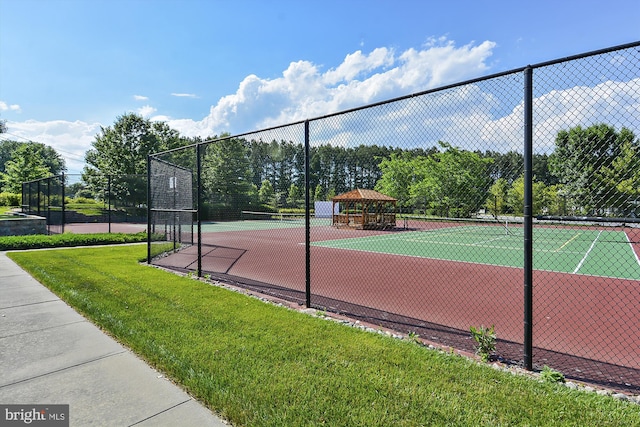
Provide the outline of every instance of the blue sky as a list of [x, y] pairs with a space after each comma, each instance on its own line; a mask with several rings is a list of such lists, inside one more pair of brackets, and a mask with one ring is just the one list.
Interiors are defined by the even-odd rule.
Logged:
[[84, 155], [102, 126], [109, 126], [123, 113], [135, 112], [154, 120], [162, 120], [185, 135], [205, 137], [229, 132], [233, 134], [326, 114], [357, 106], [562, 57], [640, 40], [640, 1], [516, 1], [341, 0], [234, 0], [0, 0], [0, 119], [6, 120], [10, 132], [3, 139], [32, 140], [51, 145], [64, 156], [70, 173], [81, 172]]

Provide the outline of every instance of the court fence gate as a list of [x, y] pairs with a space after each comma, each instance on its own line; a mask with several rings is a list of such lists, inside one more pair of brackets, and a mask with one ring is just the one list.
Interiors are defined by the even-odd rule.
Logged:
[[[476, 349], [469, 327], [494, 325], [498, 340], [494, 359], [536, 370], [549, 365], [569, 378], [640, 394], [640, 209], [640, 46], [638, 42], [530, 66], [316, 118], [213, 140], [153, 155], [148, 158], [148, 230], [164, 233], [172, 245], [168, 253], [156, 242], [148, 241], [148, 263], [218, 280], [322, 310], [336, 312], [358, 320], [416, 335], [438, 345], [469, 351]], [[396, 228], [360, 227], [362, 218], [395, 214]], [[327, 215], [319, 215], [315, 202], [330, 202], [358, 189], [360, 198], [334, 204]], [[369, 201], [370, 190], [395, 200], [395, 211], [381, 211]], [[334, 222], [336, 214], [347, 221]]]

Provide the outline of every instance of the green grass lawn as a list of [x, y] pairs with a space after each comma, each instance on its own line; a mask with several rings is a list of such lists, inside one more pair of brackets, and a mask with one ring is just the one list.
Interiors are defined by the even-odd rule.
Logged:
[[462, 357], [426, 348], [408, 340], [400, 340], [367, 332], [263, 302], [236, 292], [139, 264], [146, 254], [146, 246], [140, 245], [48, 251], [9, 253], [9, 256], [67, 302], [182, 386], [198, 399], [237, 426], [297, 426], [302, 425], [359, 426], [478, 425], [504, 426], [523, 425], [621, 426], [640, 425], [640, 408], [635, 404], [505, 373]]

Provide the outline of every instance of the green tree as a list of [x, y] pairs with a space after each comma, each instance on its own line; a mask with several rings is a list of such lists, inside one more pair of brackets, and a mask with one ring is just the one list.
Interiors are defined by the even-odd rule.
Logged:
[[85, 171], [93, 170], [105, 175], [146, 174], [146, 162], [148, 154], [176, 148], [185, 144], [184, 139], [180, 138], [179, 133], [171, 128], [164, 122], [153, 122], [133, 113], [129, 113], [117, 118], [113, 126], [103, 127], [92, 143], [92, 149], [88, 150], [85, 155], [86, 166]]
[[304, 205], [304, 192], [297, 185], [292, 183], [290, 186], [287, 198], [287, 203], [288, 207], [295, 208], [300, 207]]
[[258, 196], [260, 204], [266, 205], [272, 208], [275, 208], [275, 192], [273, 187], [270, 181], [265, 178], [262, 182], [260, 187], [258, 191]]
[[46, 177], [52, 175], [50, 168], [47, 166], [42, 151], [42, 146], [37, 144], [24, 144], [19, 146], [13, 154], [11, 160], [7, 161], [5, 165], [5, 172], [1, 174], [1, 178], [4, 191], [18, 193], [22, 193], [22, 183], [28, 181]]
[[468, 217], [479, 210], [486, 200], [491, 181], [489, 174], [489, 166], [494, 161], [489, 158], [483, 158], [479, 154], [454, 147], [449, 144], [441, 142], [440, 146], [446, 150], [437, 153], [430, 157], [431, 160], [427, 170], [432, 182], [436, 183], [432, 204], [438, 214], [447, 216]]
[[437, 215], [448, 216], [467, 217], [481, 208], [486, 200], [491, 182], [488, 166], [493, 162], [492, 158], [483, 157], [478, 154], [454, 147], [447, 143], [439, 142], [444, 151], [437, 151], [428, 155], [412, 155], [408, 152], [398, 154], [392, 153], [388, 159], [383, 159], [379, 164], [382, 174], [375, 189], [399, 200], [399, 205], [419, 210], [426, 208]]
[[322, 187], [319, 183], [318, 185], [316, 185], [314, 192], [314, 201], [325, 201], [326, 199], [323, 188]]
[[409, 200], [413, 210], [424, 212], [434, 207], [434, 200], [438, 199], [438, 194], [440, 187], [438, 180], [438, 174], [435, 169], [439, 167], [432, 156], [417, 156], [412, 158], [408, 165], [411, 175], [411, 183], [408, 188]]
[[[133, 113], [129, 113], [117, 118], [114, 124], [108, 127], [103, 127], [92, 143], [92, 148], [85, 153], [86, 166], [83, 171], [83, 181], [87, 183], [88, 189], [96, 194], [103, 194], [109, 176], [118, 177], [117, 183], [112, 183], [111, 196], [114, 200], [125, 206], [144, 204], [146, 200], [146, 182], [132, 175], [146, 175], [146, 164], [148, 155], [190, 144], [190, 140], [181, 137], [177, 131], [172, 129], [164, 122], [153, 122]], [[195, 166], [195, 156], [191, 161]]]
[[561, 194], [561, 186], [557, 184], [546, 186], [545, 196], [546, 204], [545, 202], [546, 213], [552, 215], [566, 215], [567, 211], [566, 200]]
[[25, 143], [17, 141], [11, 140], [5, 140], [0, 142], [0, 172], [5, 172], [5, 166], [7, 161], [11, 160], [14, 153], [20, 146]]
[[[215, 215], [227, 218], [238, 218], [241, 210], [251, 207], [255, 187], [251, 181], [250, 164], [247, 147], [242, 140], [234, 138], [228, 138], [206, 146], [202, 173], [203, 185], [205, 192], [205, 197], [211, 205], [215, 207]], [[259, 194], [255, 194], [256, 200]]]
[[[549, 202], [549, 194], [547, 188], [543, 182], [537, 181], [534, 180], [532, 184], [532, 196], [533, 200], [532, 211], [532, 215], [539, 215], [548, 210]], [[524, 176], [520, 176], [512, 185], [508, 192], [508, 198], [510, 207], [514, 214], [519, 215], [524, 215]]]
[[410, 192], [411, 187], [422, 179], [422, 175], [420, 175], [420, 171], [414, 168], [416, 160], [407, 153], [402, 154], [392, 153], [389, 158], [382, 159], [379, 164], [379, 168], [382, 173], [381, 177], [377, 182], [374, 189], [398, 200], [398, 206], [403, 207], [408, 207], [413, 205], [412, 196]]
[[557, 177], [552, 174], [549, 169], [549, 156], [545, 154], [533, 154], [532, 163], [532, 173], [536, 181], [543, 182], [546, 186], [550, 186], [554, 185], [558, 183]]
[[494, 183], [489, 190], [489, 196], [485, 204], [487, 211], [491, 213], [495, 217], [508, 212], [508, 196], [509, 184], [505, 178], [499, 178]]
[[619, 183], [628, 180], [634, 181], [633, 175], [637, 170], [637, 155], [640, 144], [633, 133], [626, 128], [616, 131], [614, 127], [606, 124], [598, 124], [585, 128], [580, 126], [558, 132], [554, 154], [549, 157], [549, 167], [553, 175], [558, 178], [568, 202], [583, 213], [601, 215], [611, 212], [618, 214], [629, 208], [629, 201], [625, 196], [624, 186], [619, 188]]
[[492, 163], [489, 167], [489, 175], [495, 180], [502, 178], [510, 185], [522, 174], [524, 166], [524, 158], [523, 154], [514, 151], [510, 151], [506, 153], [502, 153], [487, 151], [482, 157], [494, 159]]
[[636, 215], [640, 214], [637, 210], [640, 199], [640, 145], [632, 139], [626, 139], [622, 145], [620, 155], [613, 160], [610, 167], [603, 168], [604, 181], [610, 186], [615, 186], [617, 193], [617, 198], [613, 204], [622, 210], [621, 214], [628, 215]]
[[44, 144], [31, 141], [27, 142], [23, 142], [11, 140], [6, 140], [4, 141], [0, 141], [0, 172], [5, 172], [5, 166], [7, 161], [11, 160], [18, 149], [26, 145], [30, 145], [34, 147], [33, 152], [43, 160], [44, 164], [49, 170], [51, 175], [59, 175], [65, 172], [66, 170], [65, 162], [61, 155], [53, 148]]

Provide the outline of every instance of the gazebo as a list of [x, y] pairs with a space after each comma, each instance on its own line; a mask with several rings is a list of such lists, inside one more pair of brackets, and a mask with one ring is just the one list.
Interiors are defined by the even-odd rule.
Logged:
[[[356, 189], [332, 198], [333, 208], [332, 225], [336, 227], [346, 227], [358, 229], [381, 229], [392, 228], [396, 226], [396, 207], [397, 199], [391, 197], [370, 189]], [[339, 209], [336, 209], [336, 204], [339, 204]]]

